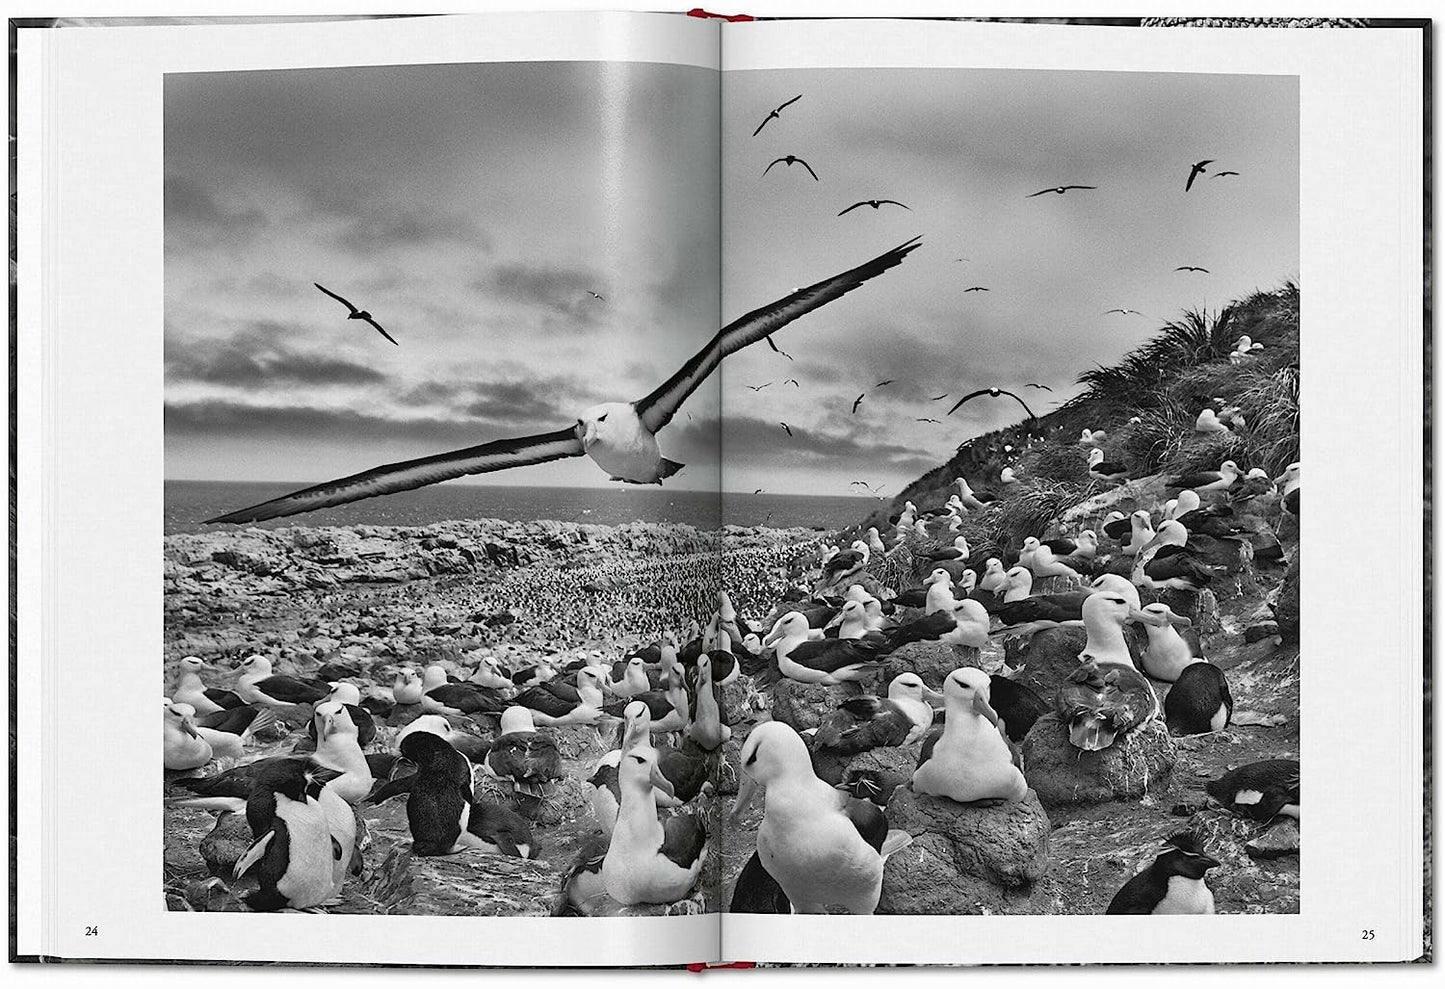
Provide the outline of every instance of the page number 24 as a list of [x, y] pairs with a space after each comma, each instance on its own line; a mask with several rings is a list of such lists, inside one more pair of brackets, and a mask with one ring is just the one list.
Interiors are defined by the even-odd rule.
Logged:
[[98, 926], [85, 926], [85, 936], [88, 937], [98, 936], [99, 931]]

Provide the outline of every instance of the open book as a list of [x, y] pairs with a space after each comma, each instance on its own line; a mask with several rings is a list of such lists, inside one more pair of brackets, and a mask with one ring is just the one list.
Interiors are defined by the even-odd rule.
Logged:
[[[1425, 531], [1425, 22], [1341, 22], [1326, 30], [1127, 23], [1007, 24], [901, 20], [732, 22], [655, 14], [500, 15], [312, 21], [16, 24], [14, 404], [14, 958], [540, 966], [637, 966], [729, 961], [894, 964], [1414, 960], [1427, 954], [1426, 833]], [[1309, 514], [1299, 509], [1304, 460], [1314, 477]]]

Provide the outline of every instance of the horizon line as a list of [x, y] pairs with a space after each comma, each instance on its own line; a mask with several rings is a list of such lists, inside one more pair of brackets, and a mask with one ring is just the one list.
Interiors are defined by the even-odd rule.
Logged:
[[[763, 490], [760, 495], [755, 495], [753, 491], [744, 489], [667, 488], [656, 485], [506, 484], [467, 482], [454, 479], [445, 483], [457, 487], [472, 487], [481, 489], [538, 488], [558, 490], [580, 490], [625, 492], [633, 488], [647, 490], [668, 491], [672, 493], [713, 493], [751, 497], [765, 495], [813, 498], [820, 497], [832, 497], [863, 501], [886, 501], [892, 498], [873, 498], [851, 494], [821, 494]], [[298, 488], [308, 486], [306, 482], [290, 481], [181, 478], [164, 477], [162, 483], [238, 484], [293, 485]], [[425, 487], [439, 487], [441, 485], [429, 485]], [[425, 490], [424, 487], [411, 490]]]

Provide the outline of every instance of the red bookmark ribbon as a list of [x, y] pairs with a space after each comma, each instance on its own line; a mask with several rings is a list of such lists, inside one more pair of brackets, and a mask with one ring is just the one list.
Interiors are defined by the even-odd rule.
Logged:
[[729, 963], [714, 964], [702, 963], [691, 963], [686, 966], [687, 970], [695, 974], [703, 971], [707, 969], [750, 969], [756, 967], [756, 962], [733, 962]]
[[[755, 20], [751, 15], [741, 14], [728, 15], [715, 13], [707, 11], [702, 8], [694, 8], [686, 12], [686, 16], [708, 19], [721, 19], [730, 22], [743, 22]], [[738, 967], [736, 962], [730, 967]]]

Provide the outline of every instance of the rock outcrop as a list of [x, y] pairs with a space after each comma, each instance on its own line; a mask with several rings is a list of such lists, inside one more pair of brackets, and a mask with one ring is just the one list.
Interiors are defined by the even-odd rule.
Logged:
[[879, 689], [880, 694], [886, 692], [887, 686], [898, 675], [905, 672], [916, 672], [930, 688], [941, 689], [944, 680], [953, 670], [965, 667], [982, 668], [979, 649], [934, 641], [908, 643], [887, 656], [882, 665]]
[[1019, 801], [995, 806], [960, 804], [949, 799], [914, 793], [910, 787], [902, 786], [895, 791], [887, 809], [890, 828], [907, 830], [915, 840], [887, 860], [878, 912], [904, 914], [973, 914], [1001, 912], [1010, 892], [1025, 887], [1043, 876], [1048, 866], [1049, 820], [1037, 797], [1031, 792]]
[[817, 684], [806, 684], [783, 677], [774, 686], [772, 691], [771, 712], [772, 719], [785, 723], [800, 733], [818, 727], [835, 712], [839, 704], [848, 698], [858, 696], [861, 689], [855, 684], [828, 686]]
[[1026, 778], [1045, 807], [1100, 803], [1113, 800], [1137, 799], [1163, 787], [1175, 763], [1175, 746], [1162, 720], [1156, 719], [1125, 735], [1107, 748], [1097, 751], [1084, 751], [1071, 745], [1066, 727], [1053, 712], [1039, 718], [1021, 745]]

